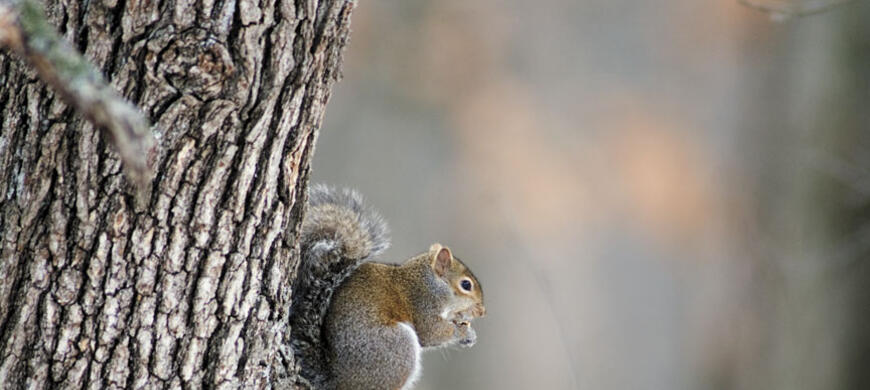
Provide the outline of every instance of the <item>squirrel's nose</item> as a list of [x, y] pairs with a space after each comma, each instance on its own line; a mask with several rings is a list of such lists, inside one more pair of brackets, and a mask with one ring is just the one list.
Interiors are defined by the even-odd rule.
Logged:
[[484, 317], [486, 313], [486, 310], [483, 304], [477, 304], [474, 311], [474, 315], [477, 317]]

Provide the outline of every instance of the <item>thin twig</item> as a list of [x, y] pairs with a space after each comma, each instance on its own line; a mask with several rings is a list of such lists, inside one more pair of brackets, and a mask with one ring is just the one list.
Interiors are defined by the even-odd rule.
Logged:
[[0, 47], [15, 53], [36, 70], [41, 80], [55, 89], [64, 101], [79, 112], [105, 135], [117, 149], [121, 157], [127, 178], [137, 189], [137, 202], [141, 207], [149, 196], [152, 172], [148, 157], [153, 151], [155, 143], [148, 121], [137, 107], [128, 102], [106, 83], [98, 71], [72, 47], [56, 33], [55, 29], [49, 25], [40, 4], [32, 0], [0, 0]]
[[771, 14], [773, 18], [779, 20], [783, 18], [798, 17], [806, 16], [821, 13], [843, 4], [851, 2], [853, 0], [831, 0], [813, 1], [791, 0], [782, 0], [778, 2], [760, 2], [756, 0], [738, 0], [739, 3], [745, 6]]

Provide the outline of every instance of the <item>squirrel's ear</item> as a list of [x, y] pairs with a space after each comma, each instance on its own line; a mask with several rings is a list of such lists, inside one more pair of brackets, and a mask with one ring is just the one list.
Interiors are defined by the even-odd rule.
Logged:
[[436, 243], [431, 246], [429, 252], [431, 257], [432, 267], [436, 274], [440, 277], [444, 277], [450, 269], [452, 264], [453, 256], [449, 248], [448, 248]]

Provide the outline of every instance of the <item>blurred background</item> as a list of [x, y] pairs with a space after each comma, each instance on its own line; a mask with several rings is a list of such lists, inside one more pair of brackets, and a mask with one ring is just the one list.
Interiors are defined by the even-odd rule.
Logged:
[[488, 317], [475, 321], [479, 337], [476, 347], [426, 353], [421, 389], [870, 389], [870, 22], [870, 1], [856, 0], [813, 15], [789, 18], [787, 13], [817, 7], [822, 1], [753, 0], [756, 6], [783, 7], [777, 16], [731, 1], [537, 0], [362, 0], [354, 13], [350, 46], [345, 58], [344, 75], [329, 104], [313, 167], [313, 181], [359, 188], [392, 224], [393, 245], [384, 258], [395, 262], [423, 251], [436, 241], [449, 245], [478, 274], [485, 291]]

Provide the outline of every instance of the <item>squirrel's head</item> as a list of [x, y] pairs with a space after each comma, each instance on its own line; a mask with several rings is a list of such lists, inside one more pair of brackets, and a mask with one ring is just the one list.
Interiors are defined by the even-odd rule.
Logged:
[[458, 259], [454, 257], [449, 248], [437, 243], [431, 246], [428, 253], [431, 267], [436, 276], [445, 281], [453, 291], [454, 299], [441, 315], [444, 318], [454, 317], [458, 316], [469, 320], [476, 317], [483, 317], [485, 313], [482, 288], [478, 280], [467, 266]]

